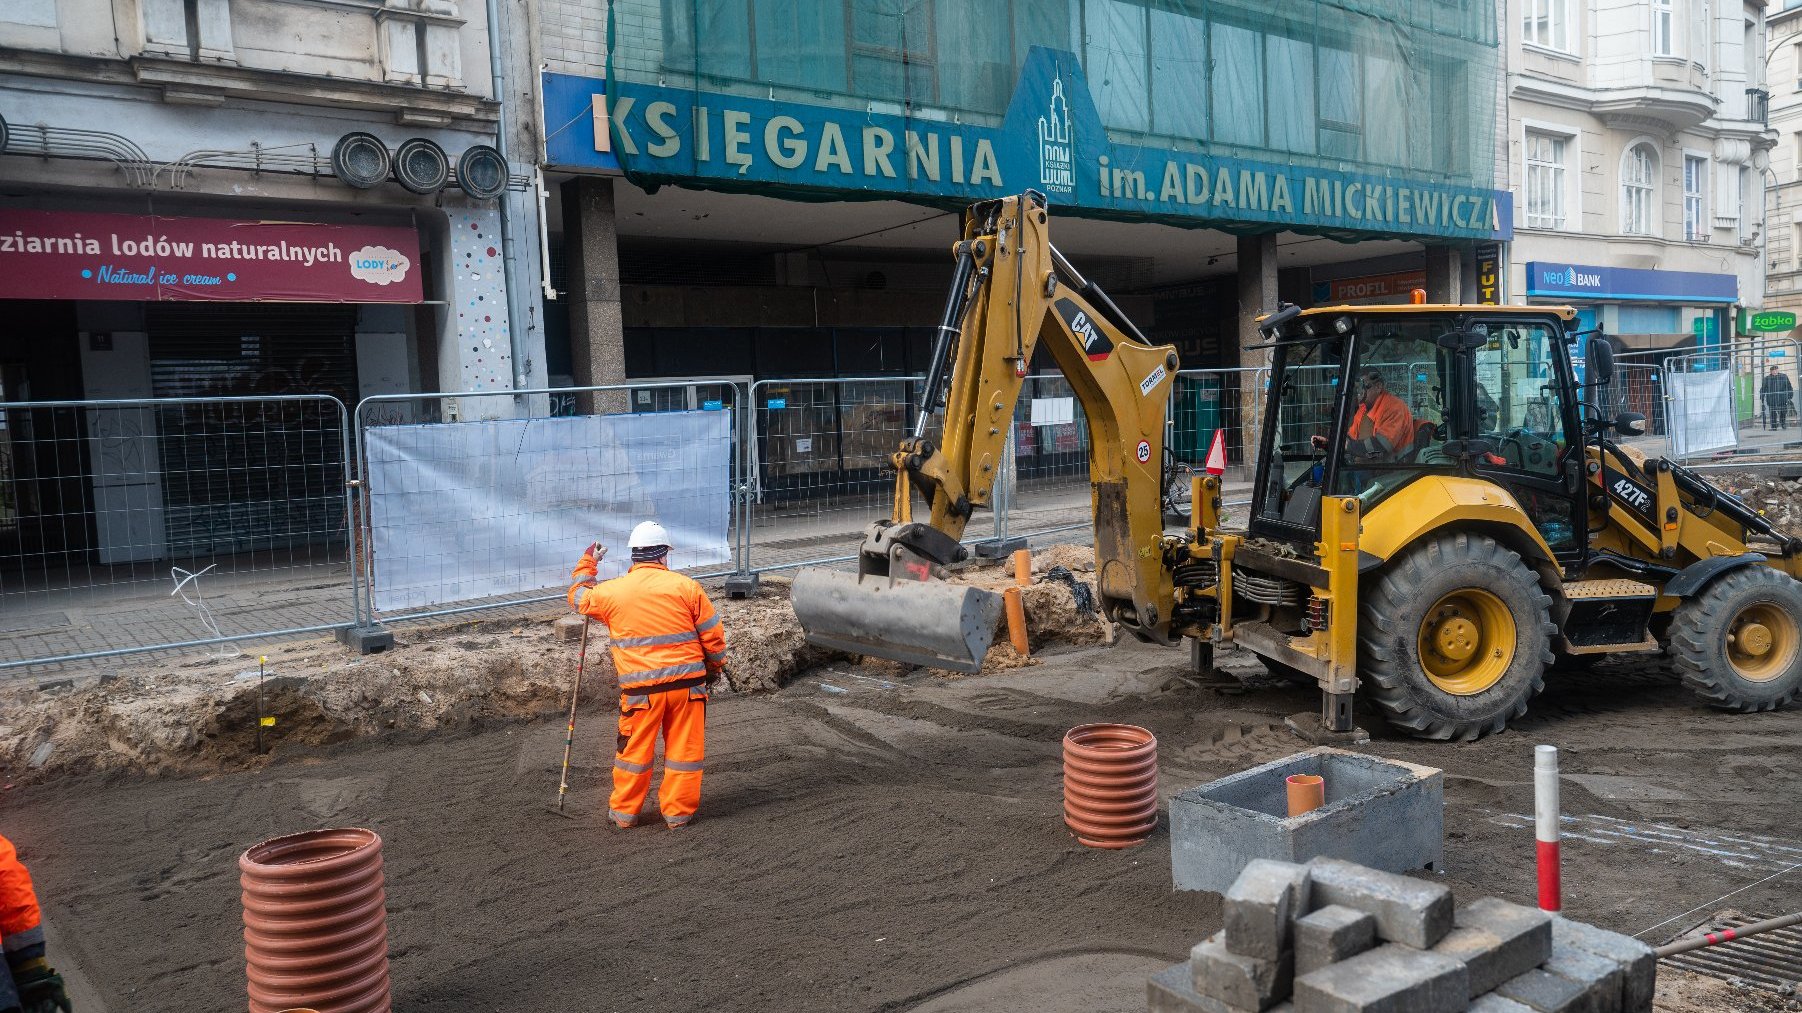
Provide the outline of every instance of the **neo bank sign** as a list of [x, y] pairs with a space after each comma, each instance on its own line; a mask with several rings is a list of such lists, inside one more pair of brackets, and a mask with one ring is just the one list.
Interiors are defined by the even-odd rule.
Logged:
[[1035, 46], [1027, 61], [1000, 127], [963, 124], [941, 119], [615, 81], [610, 95], [601, 79], [547, 73], [543, 77], [548, 163], [561, 169], [620, 169], [639, 182], [699, 182], [716, 188], [766, 192], [776, 188], [976, 201], [1036, 188], [1054, 201], [1123, 217], [1185, 220], [1185, 224], [1262, 224], [1281, 228], [1428, 238], [1507, 239], [1512, 234], [1507, 193], [1430, 181], [1115, 143], [1105, 133], [1078, 60], [1069, 53]]

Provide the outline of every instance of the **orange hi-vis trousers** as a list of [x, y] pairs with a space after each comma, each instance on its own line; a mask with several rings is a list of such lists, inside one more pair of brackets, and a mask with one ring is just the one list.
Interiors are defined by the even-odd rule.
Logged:
[[651, 786], [655, 746], [660, 733], [664, 743], [664, 774], [659, 790], [660, 811], [665, 822], [673, 828], [690, 822], [698, 809], [704, 761], [706, 693], [704, 687], [694, 686], [683, 689], [622, 698], [609, 815], [614, 822], [629, 825], [635, 823]]

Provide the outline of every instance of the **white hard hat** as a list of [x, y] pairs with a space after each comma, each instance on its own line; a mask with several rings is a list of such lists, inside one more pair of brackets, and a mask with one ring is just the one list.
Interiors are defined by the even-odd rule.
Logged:
[[633, 549], [670, 545], [668, 534], [660, 524], [654, 521], [647, 521], [639, 524], [632, 530], [628, 542], [628, 548]]

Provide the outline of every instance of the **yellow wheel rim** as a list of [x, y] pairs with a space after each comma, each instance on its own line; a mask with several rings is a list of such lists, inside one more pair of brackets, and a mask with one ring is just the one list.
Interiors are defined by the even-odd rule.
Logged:
[[1726, 636], [1726, 650], [1728, 661], [1739, 676], [1752, 682], [1763, 682], [1778, 678], [1790, 669], [1802, 639], [1794, 618], [1775, 603], [1761, 602], [1748, 605], [1740, 610], [1730, 622]]
[[1427, 611], [1420, 625], [1417, 642], [1418, 655], [1425, 674], [1434, 686], [1453, 695], [1473, 695], [1494, 686], [1508, 669], [1514, 657], [1517, 629], [1513, 616], [1498, 596], [1481, 588], [1465, 588], [1445, 595]]

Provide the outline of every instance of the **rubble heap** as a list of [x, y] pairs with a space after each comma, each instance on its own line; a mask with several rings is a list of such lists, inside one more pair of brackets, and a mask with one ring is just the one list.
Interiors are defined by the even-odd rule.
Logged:
[[1651, 1013], [1656, 962], [1651, 949], [1637, 940], [1495, 898], [1484, 898], [1455, 909], [1451, 891], [1443, 886], [1326, 857], [1301, 865], [1262, 859], [1252, 861], [1225, 894], [1224, 931], [1194, 947], [1189, 961], [1156, 974], [1148, 984], [1149, 1010], [1159, 1013]]

